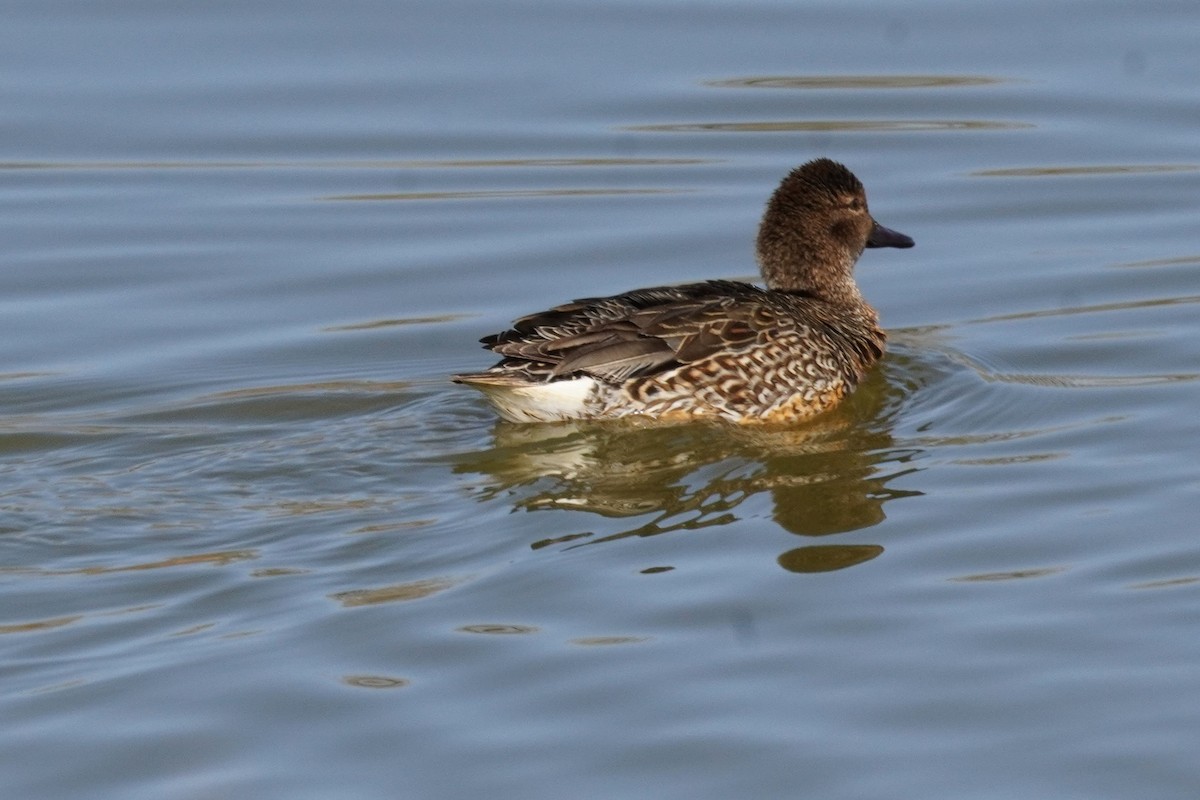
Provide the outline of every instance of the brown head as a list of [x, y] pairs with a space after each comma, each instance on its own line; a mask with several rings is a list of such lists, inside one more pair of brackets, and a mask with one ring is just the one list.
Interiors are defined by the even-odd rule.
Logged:
[[811, 293], [829, 301], [856, 304], [864, 302], [853, 279], [854, 266], [865, 247], [913, 247], [912, 238], [877, 224], [869, 213], [863, 185], [844, 165], [822, 157], [798, 167], [785, 177], [768, 202], [757, 238], [757, 257], [763, 277], [770, 290]]

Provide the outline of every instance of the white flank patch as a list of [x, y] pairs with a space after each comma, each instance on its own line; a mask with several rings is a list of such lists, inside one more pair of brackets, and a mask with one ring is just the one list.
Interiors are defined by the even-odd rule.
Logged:
[[515, 422], [544, 422], [577, 419], [586, 416], [585, 402], [596, 385], [596, 380], [587, 376], [574, 379], [516, 386], [505, 386], [481, 383], [472, 385], [485, 394], [503, 418]]

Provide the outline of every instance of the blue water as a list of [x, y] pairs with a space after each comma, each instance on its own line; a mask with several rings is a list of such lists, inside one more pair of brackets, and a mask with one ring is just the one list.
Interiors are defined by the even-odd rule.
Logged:
[[[656, 3], [444, 3], [8, 4], [0, 35], [0, 599], [0, 792], [4, 797], [839, 798], [1192, 798], [1197, 784], [1197, 636], [1200, 365], [1194, 351], [1200, 256], [1194, 232], [1200, 175], [1196, 138], [1199, 9], [1190, 4]], [[843, 408], [796, 431], [507, 425], [447, 375], [491, 363], [475, 341], [521, 315], [570, 299], [671, 282], [755, 276], [751, 244], [764, 201], [789, 168], [823, 154], [844, 161], [865, 182], [875, 217], [917, 239], [913, 251], [868, 251], [856, 274], [891, 335], [890, 355]]]

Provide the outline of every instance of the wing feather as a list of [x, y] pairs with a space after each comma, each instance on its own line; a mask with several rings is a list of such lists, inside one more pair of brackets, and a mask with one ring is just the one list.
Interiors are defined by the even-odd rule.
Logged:
[[505, 371], [526, 371], [532, 380], [553, 380], [583, 374], [614, 383], [706, 359], [718, 353], [751, 345], [765, 330], [779, 323], [766, 292], [749, 284], [727, 281], [711, 281], [703, 283], [645, 289], [611, 297], [579, 299], [517, 320], [509, 330], [481, 339], [484, 346], [502, 357]]

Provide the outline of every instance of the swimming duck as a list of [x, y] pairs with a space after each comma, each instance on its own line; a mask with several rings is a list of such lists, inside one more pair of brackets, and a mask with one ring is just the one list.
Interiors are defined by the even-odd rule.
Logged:
[[768, 201], [757, 237], [757, 259], [766, 288], [725, 280], [641, 289], [608, 297], [581, 299], [517, 319], [511, 329], [481, 339], [483, 346], [503, 358], [483, 373], [455, 375], [453, 380], [481, 390], [503, 419], [520, 422], [639, 417], [667, 421], [714, 419], [742, 423], [790, 423], [806, 419], [837, 406], [882, 356], [886, 339], [876, 312], [864, 299], [853, 278], [853, 268], [865, 247], [913, 247], [912, 238], [878, 224], [869, 214], [863, 184], [844, 165], [822, 157], [791, 170]]

